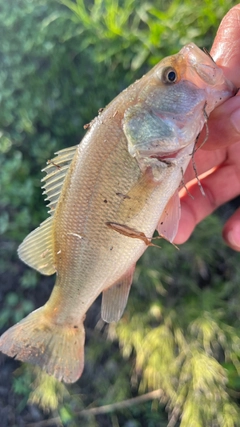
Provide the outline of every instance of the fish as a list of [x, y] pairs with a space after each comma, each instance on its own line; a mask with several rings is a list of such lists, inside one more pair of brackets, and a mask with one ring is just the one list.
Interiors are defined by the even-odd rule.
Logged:
[[48, 201], [49, 217], [26, 237], [19, 247], [18, 253], [21, 260], [44, 275], [56, 274], [56, 281], [49, 299], [44, 305], [7, 330], [0, 338], [0, 352], [24, 362], [38, 365], [50, 375], [66, 383], [72, 383], [80, 379], [84, 366], [84, 352], [85, 338], [84, 321], [86, 313], [98, 296], [102, 293], [101, 317], [106, 323], [117, 322], [121, 317], [126, 306], [137, 261], [151, 243], [155, 230], [172, 243], [177, 232], [180, 215], [180, 205], [178, 191], [185, 170], [192, 157], [196, 139], [204, 126], [211, 111], [220, 104], [236, 93], [236, 88], [224, 75], [213, 59], [191, 42], [182, 48], [178, 53], [163, 59], [146, 74], [122, 92], [86, 126], [87, 131], [80, 144], [57, 152], [55, 157], [46, 163], [43, 189]]

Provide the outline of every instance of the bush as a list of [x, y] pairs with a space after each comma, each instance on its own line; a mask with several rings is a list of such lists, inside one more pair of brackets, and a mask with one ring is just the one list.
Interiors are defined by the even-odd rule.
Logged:
[[[229, 7], [225, 1], [208, 0], [192, 2], [175, 0], [162, 2], [133, 0], [106, 0], [78, 1], [64, 0], [60, 3], [50, 0], [10, 0], [3, 3], [0, 9], [1, 60], [0, 79], [1, 106], [0, 127], [0, 158], [1, 180], [0, 221], [1, 246], [0, 271], [2, 280], [0, 326], [5, 328], [47, 300], [53, 280], [41, 277], [17, 260], [16, 249], [20, 241], [47, 216], [41, 192], [41, 170], [55, 151], [78, 143], [85, 132], [83, 128], [111, 99], [163, 57], [176, 52], [186, 43], [192, 41], [201, 46], [210, 47], [219, 22]], [[123, 406], [109, 414], [86, 413], [88, 425], [167, 426], [167, 418], [161, 408], [164, 403], [170, 415], [169, 427], [175, 425], [182, 415], [181, 426], [214, 426], [221, 427], [237, 425], [239, 417], [239, 319], [238, 312], [239, 290], [238, 282], [239, 270], [237, 255], [223, 245], [220, 235], [222, 223], [218, 216], [212, 216], [200, 225], [191, 240], [178, 251], [169, 244], [160, 242], [163, 249], [149, 248], [138, 265], [133, 288], [125, 315], [119, 323], [108, 328], [99, 320], [99, 301], [90, 309], [87, 319], [86, 365], [83, 377], [76, 385], [66, 388], [34, 368], [22, 366], [13, 380], [13, 387], [18, 400], [15, 406], [25, 420], [35, 419], [25, 401], [30, 392], [32, 401], [51, 411], [49, 416], [59, 417], [64, 425], [79, 425], [83, 415], [80, 410], [90, 405], [98, 406], [136, 397], [138, 393], [160, 388], [162, 404], [145, 402], [142, 406]], [[10, 412], [16, 409], [10, 408], [7, 425], [14, 425]], [[0, 404], [6, 406], [4, 399]]]

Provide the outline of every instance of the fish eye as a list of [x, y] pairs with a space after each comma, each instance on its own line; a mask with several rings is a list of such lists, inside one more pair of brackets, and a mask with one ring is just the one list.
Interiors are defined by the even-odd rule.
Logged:
[[164, 69], [162, 75], [162, 80], [164, 83], [171, 84], [176, 82], [178, 77], [175, 69], [171, 67], [167, 67], [169, 68]]

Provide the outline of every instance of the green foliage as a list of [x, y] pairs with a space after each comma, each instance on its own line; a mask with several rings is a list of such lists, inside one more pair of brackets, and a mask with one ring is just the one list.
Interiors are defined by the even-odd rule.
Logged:
[[147, 59], [151, 65], [163, 57], [174, 53], [191, 40], [200, 46], [210, 48], [215, 34], [216, 28], [222, 18], [230, 7], [224, 0], [218, 1], [195, 1], [193, 8], [190, 0], [181, 1], [177, 0], [170, 1], [162, 0], [159, 5], [158, 1], [123, 0], [98, 0], [91, 2], [80, 0], [60, 0], [65, 5], [74, 13], [73, 21], [78, 22], [79, 30], [84, 36], [79, 49], [93, 49], [96, 62], [103, 62], [117, 65], [121, 64], [127, 69], [137, 70]]
[[[141, 378], [140, 388], [142, 392], [148, 389], [162, 388], [170, 413], [170, 425], [175, 425], [173, 420], [182, 414], [181, 427], [213, 425], [222, 426], [236, 426], [240, 415], [239, 408], [229, 395], [228, 385], [236, 389], [239, 384], [240, 366], [239, 362], [240, 352], [240, 334], [238, 314], [239, 289], [238, 285], [239, 265], [233, 266], [233, 252], [221, 245], [220, 234], [221, 224], [217, 216], [212, 216], [199, 225], [194, 236], [179, 251], [163, 242], [162, 256], [157, 259], [151, 257], [150, 250], [144, 255], [140, 269], [144, 269], [145, 263], [153, 268], [155, 264], [160, 271], [158, 288], [149, 280], [145, 284], [139, 276], [137, 285], [144, 298], [145, 310], [143, 315], [143, 307], [136, 304], [137, 294], [130, 298], [128, 312], [123, 320], [116, 325], [116, 335], [120, 341], [124, 357], [128, 358], [134, 350], [136, 359], [135, 368]], [[162, 285], [167, 291], [158, 295], [157, 289], [162, 289]], [[183, 274], [180, 266], [185, 260]], [[228, 361], [229, 375], [226, 367], [224, 361]], [[223, 262], [225, 271], [217, 271], [223, 266]], [[206, 251], [206, 241], [209, 247]]]
[[[202, 1], [178, 0], [147, 1], [133, 0], [63, 0], [59, 2], [52, 0], [9, 0], [2, 3], [0, 10], [1, 61], [0, 74], [0, 168], [1, 172], [0, 187], [0, 259], [1, 291], [0, 298], [4, 298], [0, 313], [0, 327], [15, 323], [47, 299], [53, 282], [24, 267], [17, 259], [16, 250], [18, 244], [26, 234], [46, 218], [46, 210], [41, 193], [41, 170], [56, 150], [78, 143], [84, 133], [83, 125], [88, 122], [118, 93], [163, 57], [176, 52], [188, 41], [210, 48], [220, 20], [229, 8], [228, 2], [222, 0]], [[64, 425], [112, 426], [135, 427], [142, 425], [171, 427], [180, 422], [181, 427], [233, 427], [239, 424], [240, 358], [239, 309], [239, 262], [236, 255], [222, 244], [220, 234], [222, 225], [218, 217], [212, 216], [199, 226], [191, 240], [178, 251], [166, 242], [160, 242], [161, 249], [149, 248], [138, 265], [128, 306], [122, 321], [107, 328], [99, 321], [95, 329], [96, 315], [93, 308], [87, 319], [86, 367], [80, 382], [67, 388], [34, 368], [24, 367], [13, 379], [13, 391], [21, 397], [18, 412], [24, 408], [28, 397]], [[162, 389], [162, 401], [169, 413], [169, 424], [160, 404], [156, 401], [117, 410], [107, 415], [80, 414], [83, 409], [123, 401], [152, 389]], [[99, 315], [98, 301], [95, 309]]]
[[10, 319], [15, 323], [19, 322], [21, 319], [34, 309], [34, 306], [32, 302], [27, 300], [22, 297], [24, 296], [20, 296], [16, 293], [11, 292], [7, 294], [5, 301], [5, 307], [1, 310], [0, 317], [0, 327], [3, 327], [9, 320]]
[[[33, 391], [30, 393], [29, 400], [32, 404], [37, 404], [43, 408], [47, 411], [57, 409], [64, 399], [68, 398], [68, 393], [65, 385], [56, 380], [55, 378], [48, 375], [37, 367], [33, 367], [29, 368], [32, 372], [34, 379], [32, 386]], [[62, 412], [66, 419], [66, 412], [65, 408], [62, 408]]]

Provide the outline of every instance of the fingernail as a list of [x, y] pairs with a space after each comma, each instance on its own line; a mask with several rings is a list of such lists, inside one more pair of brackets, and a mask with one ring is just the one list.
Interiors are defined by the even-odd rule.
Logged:
[[240, 133], [240, 109], [235, 110], [232, 114], [231, 113], [230, 119], [232, 123], [232, 124], [237, 132]]

